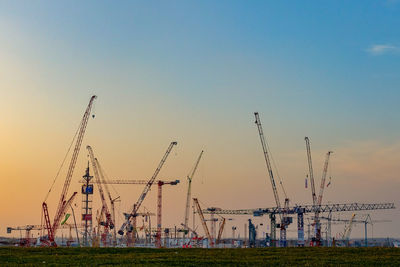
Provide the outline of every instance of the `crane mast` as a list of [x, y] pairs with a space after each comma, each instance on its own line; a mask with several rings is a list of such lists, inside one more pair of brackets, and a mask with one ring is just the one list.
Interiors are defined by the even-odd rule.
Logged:
[[131, 213], [127, 216], [126, 220], [123, 224], [118, 232], [118, 234], [122, 235], [124, 234], [124, 230], [128, 224], [131, 217], [135, 216], [150, 189], [166, 160], [172, 149], [176, 144], [177, 146], [177, 142], [171, 142], [167, 150], [159, 164], [153, 175], [148, 182], [145, 187], [137, 202], [134, 205]]
[[275, 200], [277, 208], [280, 208], [281, 206], [278, 193], [277, 190], [273, 173], [272, 168], [267, 149], [267, 145], [265, 139], [261, 123], [258, 112], [254, 112], [255, 118], [255, 122], [257, 125], [261, 143], [268, 171], [272, 187]]
[[[67, 203], [66, 198], [72, 177], [73, 173], [77, 160], [85, 132], [90, 115], [93, 103], [97, 96], [93, 95], [91, 98], [81, 121], [78, 132], [78, 136], [75, 145], [71, 160], [69, 166], [67, 174], [62, 191], [60, 199], [51, 228], [51, 234], [55, 237], [58, 228], [63, 215], [67, 207]], [[50, 219], [48, 215], [47, 204], [46, 202], [43, 202], [42, 207], [45, 215], [46, 227], [49, 227], [50, 223]]]
[[310, 184], [311, 182], [312, 197], [313, 205], [316, 205], [317, 201], [317, 199], [315, 189], [314, 177], [312, 164], [311, 151], [310, 146], [310, 142], [308, 137], [305, 137], [306, 146], [307, 152], [308, 164], [309, 170]]
[[202, 150], [200, 154], [190, 175], [187, 176], [188, 183], [188, 187], [187, 194], [185, 210], [184, 225], [186, 226], [185, 229], [187, 229], [189, 216], [189, 211], [191, 195], [191, 183], [200, 161], [204, 151]]

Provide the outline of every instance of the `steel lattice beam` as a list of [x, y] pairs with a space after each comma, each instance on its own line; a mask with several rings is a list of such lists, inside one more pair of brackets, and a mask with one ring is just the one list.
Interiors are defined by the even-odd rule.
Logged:
[[[290, 207], [287, 213], [291, 214], [300, 213], [298, 212], [307, 213], [313, 213], [318, 212], [322, 213], [331, 212], [355, 211], [372, 210], [395, 209], [394, 203], [349, 203], [347, 204], [329, 204], [317, 206], [311, 205], [298, 206]], [[244, 209], [236, 210], [217, 210], [213, 211], [214, 214], [244, 215], [261, 216], [265, 214], [282, 214], [285, 212], [283, 208], [279, 208], [273, 207], [275, 208]], [[202, 211], [205, 214], [209, 214], [212, 212], [210, 211], [206, 209]]]

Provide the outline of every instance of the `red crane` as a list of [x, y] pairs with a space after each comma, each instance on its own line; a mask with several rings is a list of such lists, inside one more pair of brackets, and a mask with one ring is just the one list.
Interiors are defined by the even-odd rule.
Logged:
[[93, 103], [97, 96], [93, 95], [90, 100], [82, 119], [78, 129], [76, 142], [65, 180], [60, 199], [55, 215], [52, 226], [51, 224], [49, 216], [47, 204], [45, 199], [42, 205], [45, 222], [48, 233], [48, 240], [51, 246], [56, 246], [54, 239], [62, 218], [69, 203], [76, 194], [76, 191], [73, 195], [69, 200], [66, 200], [68, 191], [74, 170], [77, 160], [87, 125], [90, 115]]
[[[159, 247], [161, 246], [161, 235], [162, 207], [162, 186], [167, 184], [172, 185], [176, 185], [180, 182], [179, 180], [169, 181], [156, 180], [155, 182], [157, 183], [158, 189], [157, 211], [157, 227], [156, 242], [156, 246]], [[141, 185], [149, 183], [145, 180], [108, 180], [103, 183], [106, 184], [128, 184]], [[134, 235], [128, 243], [129, 246], [133, 244], [135, 240]], [[132, 223], [133, 227], [134, 229], [136, 226], [135, 216]], [[95, 181], [95, 183], [100, 183], [97, 181]]]
[[201, 223], [202, 223], [203, 229], [205, 233], [209, 243], [211, 247], [214, 247], [214, 243], [207, 226], [206, 221], [204, 217], [203, 212], [200, 206], [199, 202], [197, 198], [193, 198], [193, 201], [195, 206], [197, 210], [198, 215], [199, 215]]
[[157, 226], [156, 243], [156, 247], [159, 248], [161, 247], [161, 240], [162, 214], [162, 186], [167, 184], [172, 185], [176, 185], [179, 183], [179, 179], [175, 181], [166, 182], [162, 181], [158, 181], [158, 192], [157, 211]]
[[126, 227], [129, 223], [130, 218], [135, 217], [138, 215], [136, 214], [145, 198], [156, 178], [171, 151], [174, 146], [177, 145], [177, 142], [171, 142], [167, 150], [159, 164], [155, 171], [153, 175], [147, 183], [143, 191], [138, 200], [133, 206], [131, 213], [127, 216], [126, 220], [123, 224], [118, 232], [118, 234], [123, 235]]

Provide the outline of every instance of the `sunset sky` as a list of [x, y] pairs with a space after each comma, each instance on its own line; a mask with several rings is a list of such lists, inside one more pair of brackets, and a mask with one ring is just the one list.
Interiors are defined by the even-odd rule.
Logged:
[[[259, 111], [267, 141], [292, 204], [311, 204], [311, 191], [303, 186], [308, 171], [304, 137], [310, 136], [316, 183], [319, 188], [325, 152], [333, 150], [330, 169], [331, 185], [325, 190], [324, 203], [364, 202], [369, 203], [392, 202], [400, 209], [400, 168], [400, 0], [360, 1], [58, 1], [0, 1], [0, 236], [6, 236], [6, 227], [41, 223], [41, 205], [62, 161], [92, 94], [98, 95], [93, 111], [96, 117], [90, 119], [69, 193], [78, 192], [87, 161], [86, 145], [90, 145], [111, 179], [149, 179], [172, 140], [178, 142], [158, 178], [182, 180], [178, 186], [165, 186], [163, 198], [163, 225], [172, 227], [183, 222], [186, 188], [186, 178], [201, 150], [205, 151], [193, 184], [193, 195], [206, 205], [232, 209], [271, 207], [275, 204], [254, 119], [253, 112]], [[400, 210], [369, 212], [374, 220], [393, 220], [387, 223], [374, 224], [373, 233], [375, 237], [399, 237]], [[122, 200], [118, 207], [120, 213], [128, 211], [142, 191], [143, 186], [115, 185]], [[48, 201], [52, 219], [57, 206], [66, 171], [58, 179]], [[142, 205], [156, 212], [156, 187]], [[230, 226], [237, 225], [243, 237], [244, 218], [236, 218], [227, 225], [227, 236], [231, 234]], [[363, 236], [362, 225], [354, 227], [354, 236]], [[76, 198], [76, 212], [80, 213], [81, 195]], [[256, 223], [264, 223], [264, 233], [267, 217], [255, 219]], [[350, 218], [352, 213], [341, 213], [340, 218]], [[338, 226], [333, 235], [345, 227]], [[289, 229], [297, 229], [294, 223]]]

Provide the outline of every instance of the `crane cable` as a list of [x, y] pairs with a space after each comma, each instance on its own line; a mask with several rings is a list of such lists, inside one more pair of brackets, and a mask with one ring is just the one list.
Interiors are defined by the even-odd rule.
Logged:
[[280, 175], [274, 159], [270, 148], [268, 144], [269, 143], [265, 141], [266, 146], [272, 161], [272, 163], [276, 171], [277, 176], [279, 180], [279, 182], [285, 197], [286, 200], [287, 196], [285, 189], [283, 185], [283, 182]]
[[44, 200], [45, 203], [50, 193], [53, 188], [56, 181], [67, 158], [67, 156], [68, 156], [73, 144], [74, 144], [76, 138], [81, 127], [82, 123], [83, 122], [81, 122], [76, 132], [68, 149], [61, 164], [59, 169], [58, 169], [57, 173], [49, 190]]

